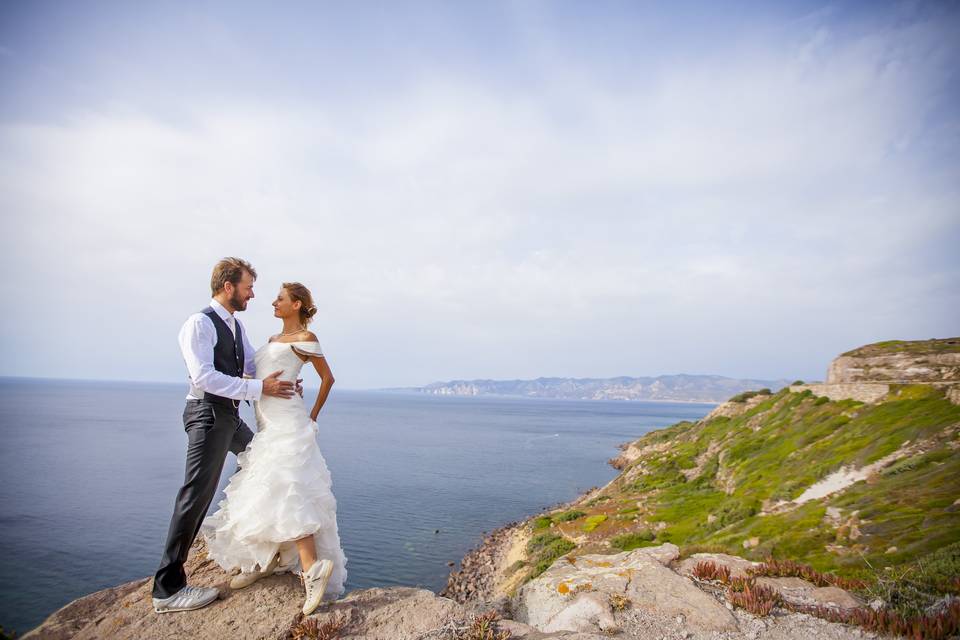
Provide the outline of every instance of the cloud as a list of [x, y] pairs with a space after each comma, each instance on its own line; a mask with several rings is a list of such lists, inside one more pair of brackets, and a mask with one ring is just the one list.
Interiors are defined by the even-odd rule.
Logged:
[[816, 20], [785, 45], [748, 41], [722, 55], [694, 57], [642, 78], [592, 74], [593, 58], [535, 56], [540, 84], [532, 87], [427, 69], [400, 92], [371, 96], [369, 103], [306, 102], [289, 97], [198, 99], [175, 118], [129, 103], [84, 110], [65, 107], [61, 119], [4, 121], [0, 127], [0, 205], [3, 209], [4, 315], [3, 374], [179, 380], [183, 373], [173, 337], [186, 314], [204, 305], [209, 268], [222, 254], [247, 256], [259, 269], [258, 295], [244, 319], [256, 340], [276, 331], [267, 304], [281, 280], [298, 279], [313, 288], [321, 309], [318, 332], [340, 381], [351, 387], [417, 384], [450, 377], [651, 374], [684, 371], [750, 376], [818, 376], [835, 353], [871, 340], [944, 334], [960, 308], [955, 282], [960, 268], [940, 239], [959, 235], [956, 157], [942, 150], [957, 139], [957, 116], [945, 108], [955, 84], [956, 46], [943, 38], [943, 25], [913, 22], [841, 38]]

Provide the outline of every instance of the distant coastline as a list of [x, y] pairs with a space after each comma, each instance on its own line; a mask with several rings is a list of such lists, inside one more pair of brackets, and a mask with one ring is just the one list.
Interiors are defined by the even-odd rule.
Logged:
[[[382, 393], [418, 395], [428, 395], [434, 397], [441, 397], [458, 399], [477, 398], [504, 399], [558, 401], [568, 401], [572, 402], [585, 401], [598, 401], [597, 399], [538, 396], [523, 396], [515, 394], [508, 394], [486, 393], [474, 395], [462, 394], [433, 394], [421, 391], [422, 387], [414, 387], [410, 388], [385, 388], [371, 389], [367, 391]], [[606, 398], [599, 401], [621, 402], [633, 402], [638, 401], [671, 404], [700, 404], [714, 406], [719, 405], [723, 401], [699, 400], [655, 399], [639, 399], [621, 400]]]
[[378, 389], [389, 392], [408, 392], [440, 396], [463, 397], [477, 397], [482, 396], [580, 400], [606, 400], [717, 404], [737, 394], [766, 388], [775, 392], [791, 384], [790, 380], [743, 379], [714, 375], [674, 374], [651, 377], [575, 378], [540, 378], [525, 380], [498, 380], [482, 379], [435, 382], [424, 386]]

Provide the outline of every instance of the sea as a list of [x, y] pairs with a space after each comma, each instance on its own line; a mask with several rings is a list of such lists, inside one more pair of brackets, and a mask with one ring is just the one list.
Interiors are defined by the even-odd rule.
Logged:
[[[341, 539], [347, 559], [348, 589], [395, 585], [421, 586], [436, 591], [444, 587], [452, 567], [491, 530], [574, 498], [591, 487], [604, 485], [617, 474], [606, 462], [618, 453], [617, 445], [660, 427], [704, 416], [714, 405], [633, 401], [584, 401], [482, 396], [468, 397], [435, 396], [410, 392], [353, 391], [334, 388], [319, 418], [319, 444], [332, 474]], [[64, 604], [91, 592], [153, 575], [160, 559], [174, 499], [183, 479], [186, 438], [181, 419], [186, 388], [181, 384], [0, 378], [0, 627], [23, 635]], [[213, 511], [235, 466], [235, 457], [229, 453]], [[252, 412], [245, 404], [240, 413], [255, 432]]]

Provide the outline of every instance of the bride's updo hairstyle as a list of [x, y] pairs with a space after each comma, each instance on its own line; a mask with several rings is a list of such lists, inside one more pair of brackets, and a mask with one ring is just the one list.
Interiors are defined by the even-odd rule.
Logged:
[[317, 309], [313, 302], [311, 293], [305, 286], [297, 282], [284, 282], [281, 286], [288, 294], [292, 300], [301, 302], [301, 307], [299, 311], [301, 325], [305, 327], [311, 322], [312, 318], [316, 313]]

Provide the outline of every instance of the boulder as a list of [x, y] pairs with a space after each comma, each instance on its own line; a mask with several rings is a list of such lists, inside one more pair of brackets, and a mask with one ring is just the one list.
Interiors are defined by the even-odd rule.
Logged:
[[833, 586], [819, 587], [808, 581], [795, 577], [757, 577], [756, 583], [773, 589], [778, 592], [783, 600], [789, 603], [797, 605], [813, 605], [846, 610], [865, 606], [862, 602], [845, 590]]
[[701, 631], [727, 631], [736, 629], [735, 619], [725, 607], [686, 578], [665, 566], [678, 556], [675, 545], [660, 545], [612, 555], [586, 555], [575, 558], [561, 558], [539, 577], [526, 584], [516, 596], [513, 608], [516, 619], [542, 631], [558, 630], [602, 632], [608, 629], [613, 618], [609, 600], [612, 595], [625, 596], [634, 607], [666, 616], [683, 616], [688, 626]]
[[680, 554], [679, 548], [675, 545], [671, 543], [666, 543], [652, 547], [646, 547], [634, 550], [633, 552], [624, 552], [624, 554], [629, 553], [635, 553], [647, 556], [666, 566], [678, 559]]

